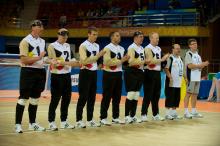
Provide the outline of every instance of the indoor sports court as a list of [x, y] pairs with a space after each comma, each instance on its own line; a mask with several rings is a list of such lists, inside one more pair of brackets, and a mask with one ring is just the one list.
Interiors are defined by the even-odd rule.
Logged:
[[37, 0], [33, 1], [25, 0], [0, 0], [0, 7], [0, 138], [0, 146], [38, 146], [42, 145], [55, 146], [67, 146], [71, 145], [84, 146], [131, 146], [135, 145], [140, 146], [220, 146], [220, 49], [218, 44], [220, 19], [220, 2], [216, 0], [211, 1], [205, 0], [98, 0]]

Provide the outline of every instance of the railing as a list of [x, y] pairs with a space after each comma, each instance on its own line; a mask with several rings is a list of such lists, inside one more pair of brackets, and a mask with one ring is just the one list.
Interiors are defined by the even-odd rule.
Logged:
[[[93, 25], [99, 27], [139, 27], [156, 25], [163, 26], [175, 25], [180, 26], [196, 26], [200, 25], [200, 17], [199, 13], [183, 13], [179, 14], [156, 14], [140, 15], [120, 16], [113, 16], [93, 17], [88, 17], [72, 18], [68, 18], [67, 16], [67, 28], [86, 27]], [[27, 25], [23, 23], [22, 19], [18, 18], [11, 18], [6, 22], [8, 27], [24, 28]], [[52, 18], [48, 19], [40, 19], [46, 23], [46, 27], [50, 28], [54, 28], [58, 27], [59, 23], [59, 18]]]

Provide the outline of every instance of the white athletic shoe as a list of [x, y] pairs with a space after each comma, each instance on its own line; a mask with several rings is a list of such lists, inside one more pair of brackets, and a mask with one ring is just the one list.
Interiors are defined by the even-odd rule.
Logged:
[[162, 118], [158, 113], [157, 115], [152, 117], [153, 120], [156, 121], [164, 121], [166, 119]]
[[49, 129], [53, 131], [57, 131], [58, 129], [54, 121], [52, 122], [50, 122], [49, 125]]
[[177, 114], [173, 114], [172, 117], [175, 119], [183, 119], [183, 117], [182, 117]]
[[165, 115], [165, 119], [169, 120], [173, 120], [175, 118], [173, 116], [169, 115]]
[[22, 124], [15, 124], [15, 132], [18, 133], [23, 133], [23, 131], [21, 125]]
[[148, 120], [147, 115], [142, 115], [141, 118], [142, 122], [147, 122]]
[[97, 123], [93, 120], [89, 121], [87, 121], [86, 125], [89, 127], [100, 127], [102, 125], [98, 123]]
[[132, 122], [135, 123], [142, 123], [142, 120], [138, 118], [135, 116], [134, 117], [130, 117], [132, 118]]
[[189, 113], [188, 112], [184, 114], [184, 118], [188, 119], [192, 119], [193, 116]]
[[37, 123], [31, 123], [33, 124], [29, 123], [29, 130], [40, 131], [46, 131], [46, 128], [45, 128], [41, 126]]
[[107, 119], [103, 119], [101, 120], [100, 121], [101, 126], [102, 125], [111, 126], [111, 124]]
[[112, 119], [112, 124], [124, 124], [126, 123], [118, 118], [115, 119]]
[[203, 115], [197, 112], [193, 113], [191, 113], [192, 117], [199, 118], [203, 118]]
[[81, 128], [86, 128], [86, 127], [85, 123], [81, 120], [77, 122], [76, 123], [76, 127]]
[[125, 123], [128, 124], [132, 123], [133, 122], [131, 117], [130, 116], [126, 116], [125, 119]]
[[76, 127], [70, 124], [66, 121], [62, 121], [60, 127], [62, 129], [74, 129]]

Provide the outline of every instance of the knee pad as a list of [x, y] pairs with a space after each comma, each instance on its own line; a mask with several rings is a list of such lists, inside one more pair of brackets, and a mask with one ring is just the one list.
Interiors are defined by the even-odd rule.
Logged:
[[23, 106], [25, 106], [26, 102], [27, 104], [27, 99], [18, 99], [18, 102], [17, 103]]
[[127, 99], [132, 100], [133, 100], [136, 92], [130, 91], [132, 92], [128, 92], [127, 95]]
[[137, 93], [136, 91], [133, 99], [135, 100], [139, 100], [138, 99], [140, 95], [140, 92], [138, 91]]
[[30, 98], [30, 99], [29, 103], [33, 105], [38, 105], [39, 99], [37, 98]]

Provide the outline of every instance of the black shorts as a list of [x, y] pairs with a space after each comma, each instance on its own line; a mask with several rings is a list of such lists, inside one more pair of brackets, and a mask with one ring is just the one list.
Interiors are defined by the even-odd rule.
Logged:
[[70, 98], [71, 96], [72, 89], [71, 82], [71, 77], [70, 73], [62, 74], [53, 74], [52, 72], [51, 77], [51, 94], [52, 96], [58, 98], [56, 97], [61, 97], [61, 96], [65, 98], [66, 97]]
[[171, 108], [172, 107], [179, 107], [180, 99], [180, 95], [181, 97], [180, 92], [180, 88], [171, 87], [167, 87], [165, 91], [166, 97], [165, 103], [165, 107]]
[[135, 91], [133, 92], [140, 91], [142, 85], [144, 81], [144, 74], [143, 70], [138, 69], [129, 67], [128, 69], [127, 67], [124, 73], [125, 86], [126, 92]]
[[29, 99], [29, 97], [35, 98], [39, 98], [41, 94], [42, 90], [43, 91], [45, 87], [46, 76], [46, 72], [45, 69], [31, 68], [26, 67], [22, 67], [20, 73], [20, 94], [19, 99]]

